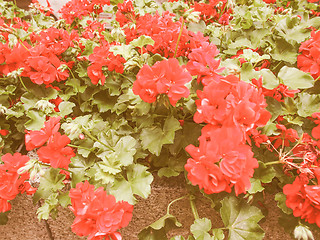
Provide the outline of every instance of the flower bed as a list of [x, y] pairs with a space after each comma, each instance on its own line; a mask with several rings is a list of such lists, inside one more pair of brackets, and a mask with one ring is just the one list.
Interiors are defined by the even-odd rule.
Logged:
[[[27, 12], [1, 0], [0, 49], [0, 105], [0, 147], [1, 151], [0, 180], [0, 219], [5, 224], [14, 197], [21, 193], [32, 195], [34, 203], [40, 203], [37, 213], [39, 220], [57, 217], [59, 207], [70, 208], [75, 217], [70, 229], [76, 234], [91, 239], [122, 239], [119, 229], [127, 226], [131, 219], [134, 206], [140, 198], [146, 198], [151, 194], [152, 173], [164, 178], [182, 176], [187, 194], [170, 203], [165, 214], [138, 234], [139, 239], [167, 239], [166, 234], [172, 228], [178, 228], [182, 225], [170, 211], [170, 206], [182, 199], [188, 199], [194, 220], [188, 236], [172, 236], [170, 240], [185, 239], [261, 239], [266, 235], [258, 223], [267, 213], [263, 207], [266, 194], [272, 194], [283, 214], [280, 223], [297, 239], [312, 239], [312, 230], [320, 227], [319, 202], [319, 139], [320, 99], [318, 81], [320, 74], [319, 51], [320, 31], [319, 7], [315, 1], [281, 1], [253, 0], [194, 2], [171, 1], [159, 5], [152, 1], [136, 1], [83, 0], [68, 2], [60, 11], [62, 18], [56, 21], [50, 16], [51, 10], [36, 3]], [[208, 198], [212, 207], [222, 217], [223, 227], [213, 226], [209, 218], [198, 214], [195, 198]], [[111, 13], [115, 18], [98, 18], [101, 13]]]

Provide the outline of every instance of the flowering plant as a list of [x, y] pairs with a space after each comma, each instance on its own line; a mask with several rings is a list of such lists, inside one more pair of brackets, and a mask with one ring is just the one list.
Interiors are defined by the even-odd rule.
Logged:
[[[320, 26], [319, 7], [314, 0], [251, 0], [169, 1], [160, 5], [150, 0], [93, 0], [69, 1], [61, 10], [59, 19], [53, 19], [51, 6], [43, 7], [35, 0], [28, 11], [18, 9], [14, 4], [0, 0], [0, 157], [0, 217], [4, 223], [11, 207], [10, 202], [18, 193], [33, 194], [33, 200], [40, 203], [37, 213], [39, 220], [57, 216], [59, 206], [70, 208], [76, 217], [70, 229], [76, 234], [93, 240], [104, 239], [121, 239], [120, 229], [129, 224], [137, 197], [148, 198], [154, 175], [167, 178], [184, 174], [195, 221], [191, 226], [189, 239], [262, 239], [265, 233], [258, 223], [264, 216], [258, 206], [263, 204], [265, 192], [272, 193], [283, 213], [285, 227], [298, 239], [313, 238], [311, 230], [320, 227], [320, 161], [320, 95], [319, 88], [320, 66]], [[167, 214], [157, 221], [141, 230], [138, 239], [165, 239], [169, 226], [180, 227], [180, 223], [169, 212], [169, 206]], [[196, 191], [212, 201], [215, 210], [219, 212], [225, 227], [213, 229], [209, 218], [199, 218], [194, 201]], [[171, 240], [185, 239], [186, 236], [174, 236]], [[113, 18], [101, 17], [108, 12]]]

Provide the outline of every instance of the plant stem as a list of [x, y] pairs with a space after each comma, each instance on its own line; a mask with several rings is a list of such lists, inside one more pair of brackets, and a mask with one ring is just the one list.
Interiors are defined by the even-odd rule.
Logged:
[[167, 207], [167, 214], [169, 214], [169, 211], [172, 204], [176, 202], [185, 198], [187, 196], [183, 196], [181, 197], [176, 199], [170, 202]]
[[194, 195], [189, 195], [190, 204], [193, 215], [195, 220], [198, 220], [199, 218], [198, 212], [194, 201], [195, 197]]
[[174, 58], [176, 58], [176, 55], [178, 47], [182, 33], [184, 25], [185, 20], [184, 19], [183, 17], [181, 28], [178, 36], [176, 47], [175, 49]]
[[73, 73], [69, 66], [66, 65], [71, 74], [74, 79], [76, 79], [76, 78]]
[[269, 162], [265, 163], [265, 166], [278, 164], [282, 164], [281, 163], [280, 161], [271, 161], [273, 162]]
[[69, 144], [67, 145], [74, 148], [85, 149], [83, 150], [91, 151], [91, 149], [84, 147], [71, 144]]
[[19, 79], [22, 85], [27, 92], [30, 92], [25, 85], [21, 78], [21, 76], [19, 76]]

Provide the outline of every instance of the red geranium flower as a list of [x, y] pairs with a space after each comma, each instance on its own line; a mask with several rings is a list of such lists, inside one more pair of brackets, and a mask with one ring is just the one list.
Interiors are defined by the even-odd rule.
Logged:
[[75, 156], [75, 154], [72, 149], [71, 147], [67, 147], [67, 146], [70, 142], [69, 136], [63, 135], [62, 136], [59, 132], [55, 132], [49, 139], [47, 145], [40, 148], [37, 152], [38, 156], [39, 156], [39, 160], [45, 163], [50, 163], [50, 165], [54, 168], [63, 168], [67, 169], [70, 162], [71, 162], [70, 158]]
[[71, 189], [69, 195], [71, 199], [72, 206], [69, 208], [72, 210], [76, 217], [71, 227], [73, 232], [80, 236], [88, 236], [88, 240], [99, 240], [105, 237], [116, 240], [121, 239], [120, 233], [116, 232], [119, 229], [128, 225], [132, 217], [133, 206], [124, 201], [116, 202], [115, 197], [106, 193], [102, 187], [95, 190], [93, 185], [90, 185], [88, 181], [83, 182], [85, 183], [78, 183], [75, 188]]
[[25, 135], [25, 139], [26, 149], [28, 151], [34, 150], [32, 149], [40, 147], [46, 142], [47, 142], [50, 137], [58, 131], [60, 127], [60, 123], [59, 122], [61, 118], [62, 117], [52, 117], [44, 124], [45, 126], [41, 130], [37, 131], [30, 131]]
[[157, 95], [164, 93], [168, 95], [171, 105], [172, 103], [173, 107], [180, 98], [189, 96], [189, 89], [184, 85], [188, 82], [192, 80], [192, 78], [188, 71], [179, 65], [178, 59], [172, 58], [158, 62], [151, 67], [147, 65], [145, 65], [142, 67], [137, 75], [137, 79], [133, 84], [133, 93], [140, 96], [142, 100], [150, 103], [156, 101]]

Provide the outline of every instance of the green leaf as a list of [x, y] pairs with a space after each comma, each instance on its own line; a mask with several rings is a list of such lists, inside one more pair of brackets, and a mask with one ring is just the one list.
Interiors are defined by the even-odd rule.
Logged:
[[259, 161], [259, 168], [255, 169], [254, 173], [253, 178], [261, 180], [262, 183], [270, 183], [276, 175], [276, 172], [272, 166], [267, 166], [262, 162]]
[[258, 72], [254, 70], [252, 64], [247, 62], [246, 62], [242, 64], [240, 74], [242, 82], [243, 81], [247, 82], [251, 82], [251, 81], [253, 78], [258, 79], [259, 77], [259, 76]]
[[130, 136], [124, 136], [126, 137], [122, 137], [117, 143], [115, 150], [117, 153], [117, 157], [118, 161], [120, 161], [123, 166], [127, 166], [133, 163], [133, 157], [136, 152], [136, 148], [135, 147], [137, 143], [136, 139]]
[[175, 170], [169, 167], [164, 167], [160, 169], [159, 168], [158, 175], [159, 177], [163, 177], [164, 176], [168, 178], [170, 177], [177, 176], [181, 173], [176, 171]]
[[204, 21], [202, 20], [197, 23], [193, 22], [191, 22], [189, 23], [188, 30], [193, 32], [196, 33], [200, 31], [200, 32], [204, 33], [204, 32], [206, 29], [206, 25]]
[[214, 236], [213, 240], [221, 240], [225, 239], [225, 236], [222, 229], [216, 228], [218, 229], [214, 229], [212, 230], [213, 234], [213, 238]]
[[60, 169], [50, 168], [51, 169], [47, 170], [40, 180], [40, 184], [34, 196], [34, 202], [37, 202], [40, 198], [44, 199], [48, 198], [51, 194], [56, 192], [56, 191], [60, 190], [65, 186], [63, 182], [64, 178], [65, 180], [65, 175], [60, 174]]
[[280, 102], [273, 98], [268, 96], [265, 97], [267, 104], [266, 110], [270, 112], [272, 116], [270, 120], [268, 121], [272, 123], [278, 116], [282, 114], [282, 106]]
[[115, 45], [111, 46], [109, 51], [114, 53], [114, 55], [122, 55], [122, 57], [126, 60], [127, 60], [134, 56], [135, 53], [134, 48], [132, 45], [128, 45], [122, 44], [120, 45]]
[[28, 92], [24, 93], [21, 97], [21, 102], [23, 102], [23, 106], [25, 110], [29, 110], [31, 108], [35, 107], [35, 103], [36, 104], [38, 100], [40, 100], [39, 98], [35, 98], [33, 94]]
[[257, 72], [262, 76], [263, 87], [267, 88], [268, 89], [273, 89], [279, 85], [279, 81], [270, 69], [263, 69]]
[[179, 121], [172, 116], [171, 116], [166, 119], [166, 120], [164, 124], [163, 130], [160, 128], [156, 126], [150, 128], [146, 128], [142, 129], [140, 136], [140, 138], [142, 141], [142, 145], [143, 149], [148, 149], [149, 151], [157, 156], [159, 156], [162, 148], [162, 145], [167, 144], [173, 143], [175, 132], [181, 128]]
[[104, 162], [97, 162], [99, 163], [95, 163], [87, 172], [87, 174], [90, 178], [94, 178], [95, 181], [101, 181], [102, 184], [106, 185], [114, 182], [115, 180], [115, 174], [121, 172], [121, 168], [116, 169], [106, 165]]
[[164, 134], [163, 139], [165, 144], [173, 143], [174, 138], [175, 134], [175, 130], [176, 131], [182, 128], [181, 127], [180, 123], [177, 119], [172, 116], [171, 116], [166, 119], [163, 130]]
[[30, 118], [25, 124], [26, 129], [29, 130], [40, 130], [43, 126], [46, 119], [45, 117], [47, 117], [41, 112], [33, 110], [29, 110], [26, 115]]
[[298, 69], [297, 68], [284, 66], [280, 70], [278, 74], [278, 78], [280, 78], [283, 82], [286, 85], [292, 89], [304, 89], [312, 87], [314, 85], [314, 81], [313, 77], [309, 74], [302, 71]]
[[229, 231], [229, 235], [228, 239], [231, 240], [254, 240], [263, 239], [264, 235], [264, 232], [258, 224], [259, 221], [264, 217], [260, 210], [256, 207], [248, 205], [245, 201], [237, 199], [238, 198], [231, 196], [233, 197], [228, 197], [224, 198], [221, 202], [222, 206], [220, 212], [223, 222], [225, 226]]
[[162, 137], [163, 133], [162, 129], [156, 126], [155, 126], [151, 128], [146, 128], [142, 129], [140, 136], [141, 142], [143, 149], [148, 149], [149, 151], [157, 156], [159, 156], [162, 148], [163, 143], [162, 142]]
[[71, 102], [65, 101], [64, 101], [60, 103], [58, 107], [60, 112], [59, 113], [60, 116], [64, 116], [68, 115], [73, 112], [73, 107], [75, 107], [75, 104]]
[[211, 240], [215, 239], [208, 233], [211, 229], [212, 226], [211, 221], [211, 220], [207, 218], [202, 218], [200, 219], [196, 219], [190, 228], [190, 232], [194, 235], [195, 239], [200, 240]]
[[252, 178], [250, 179], [251, 185], [251, 186], [249, 190], [248, 191], [249, 194], [254, 194], [258, 192], [261, 192], [266, 188], [262, 187], [261, 182], [259, 179]]
[[286, 195], [284, 193], [280, 192], [275, 195], [275, 201], [277, 201], [277, 205], [284, 213], [288, 214], [292, 214], [292, 212], [293, 212], [291, 208], [288, 208], [285, 202], [286, 202]]
[[146, 228], [142, 230], [138, 235], [139, 240], [168, 240], [166, 233], [164, 229], [157, 230], [153, 230], [150, 228]]
[[109, 94], [105, 91], [101, 91], [94, 95], [92, 103], [97, 105], [99, 112], [105, 112], [109, 110], [113, 109], [113, 108], [117, 101], [117, 97], [113, 97], [109, 96]]
[[87, 87], [86, 85], [81, 86], [81, 82], [80, 80], [75, 78], [70, 78], [72, 79], [68, 79], [65, 83], [65, 85], [70, 86], [74, 89], [75, 93], [76, 92], [84, 93], [84, 92]]
[[88, 39], [84, 39], [86, 40], [81, 42], [85, 47], [84, 51], [83, 51], [81, 56], [88, 56], [92, 54], [95, 47], [99, 46], [99, 44], [95, 42]]
[[142, 230], [138, 235], [139, 239], [142, 240], [148, 239], [149, 240], [160, 240], [162, 239], [167, 240], [166, 234], [170, 229], [178, 227], [181, 227], [182, 225], [176, 218], [176, 217], [168, 213], [167, 214], [163, 216], [159, 219]]
[[150, 37], [145, 35], [141, 35], [141, 36], [131, 41], [129, 44], [135, 47], [137, 47], [141, 48], [147, 45], [152, 45], [156, 42]]
[[308, 117], [312, 115], [313, 113], [318, 112], [319, 112], [320, 106], [320, 95], [311, 94], [305, 93], [300, 93], [298, 94], [299, 98], [297, 105], [298, 110], [297, 113], [302, 117]]
[[122, 200], [127, 201], [131, 204], [134, 204], [136, 201], [134, 194], [138, 195], [146, 199], [151, 192], [151, 184], [153, 180], [153, 177], [151, 173], [147, 171], [147, 167], [139, 164], [135, 164], [131, 165], [127, 168], [127, 181], [122, 176], [120, 179], [116, 179], [113, 185], [110, 190], [111, 194], [115, 196], [118, 201]]
[[58, 201], [57, 196], [58, 198], [58, 193], [53, 193], [55, 194], [52, 194], [47, 198], [42, 206], [37, 209], [37, 212], [39, 221], [43, 220], [41, 219], [45, 219], [47, 220], [49, 218], [51, 211], [56, 210], [57, 212], [56, 208], [58, 205]]
[[76, 156], [71, 159], [71, 163], [69, 166], [69, 170], [72, 172], [71, 177], [71, 187], [74, 188], [75, 188], [76, 184], [85, 180], [87, 180], [86, 173], [88, 168], [92, 166], [93, 165], [96, 158], [93, 157], [85, 158], [80, 155], [77, 154]]
[[168, 227], [168, 225], [173, 225], [177, 227], [181, 227], [182, 225], [176, 218], [176, 217], [170, 214], [166, 214], [159, 219], [153, 223], [149, 225], [152, 228], [156, 230], [160, 230], [162, 228]]
[[259, 53], [252, 51], [254, 50], [249, 49], [245, 49], [244, 48], [243, 53], [238, 57], [246, 59], [248, 62], [253, 63], [257, 63], [265, 59], [270, 59], [270, 56], [266, 54], [265, 54], [261, 56], [260, 57]]
[[302, 26], [301, 25], [293, 26], [298, 20], [297, 16], [296, 18], [289, 16], [287, 18], [283, 19], [276, 25], [275, 29], [278, 30], [278, 34], [291, 44], [299, 43], [303, 41], [310, 36], [310, 31], [306, 29]]
[[71, 206], [71, 200], [69, 196], [69, 192], [64, 192], [66, 193], [61, 193], [58, 195], [58, 199], [59, 203], [62, 207], [67, 208], [70, 204]]
[[281, 38], [276, 40], [275, 44], [272, 49], [273, 49], [270, 54], [274, 60], [289, 62], [289, 63], [294, 64], [296, 63], [298, 54], [298, 49], [294, 47], [286, 41], [285, 40]]
[[135, 164], [130, 166], [129, 166], [127, 170], [127, 177], [129, 182], [130, 182], [133, 193], [138, 195], [146, 199], [151, 192], [151, 186], [150, 186], [153, 180], [153, 177], [151, 173], [147, 171], [147, 167], [144, 166], [140, 164]]

